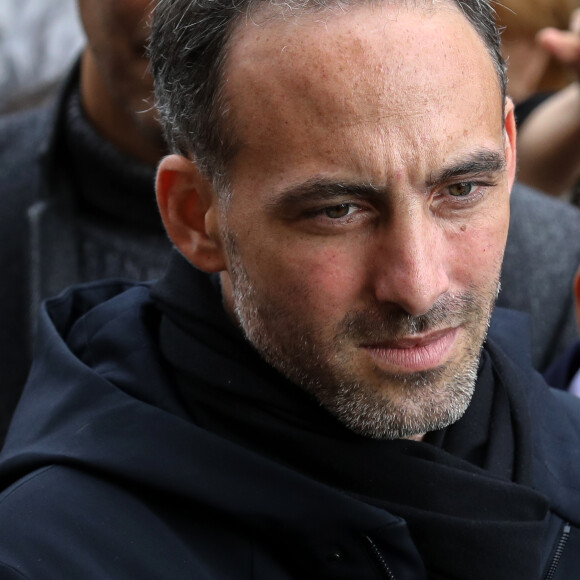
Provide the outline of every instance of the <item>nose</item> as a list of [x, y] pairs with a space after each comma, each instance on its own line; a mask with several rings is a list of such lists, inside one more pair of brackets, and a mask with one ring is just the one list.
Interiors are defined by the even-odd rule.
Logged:
[[428, 209], [416, 207], [394, 212], [388, 222], [380, 227], [379, 240], [376, 246], [374, 277], [374, 290], [376, 299], [381, 302], [395, 304], [413, 316], [425, 314], [442, 295], [449, 291], [448, 263], [451, 255], [447, 253], [445, 231]]

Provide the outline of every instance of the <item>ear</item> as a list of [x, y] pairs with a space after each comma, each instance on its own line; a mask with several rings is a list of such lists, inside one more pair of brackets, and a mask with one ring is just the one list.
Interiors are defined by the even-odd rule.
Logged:
[[573, 283], [573, 292], [575, 300], [575, 304], [577, 323], [579, 330], [580, 328], [580, 267], [576, 273]]
[[505, 151], [505, 155], [508, 178], [509, 190], [511, 191], [516, 175], [516, 162], [517, 158], [516, 143], [516, 127], [513, 101], [508, 97], [506, 97], [505, 106], [504, 131]]
[[209, 180], [204, 177], [194, 163], [185, 157], [178, 155], [170, 155], [162, 160], [158, 168], [156, 184], [157, 200], [162, 219], [167, 233], [177, 248], [189, 261], [200, 269], [207, 272], [219, 272], [225, 270], [225, 261], [219, 226], [219, 201]]

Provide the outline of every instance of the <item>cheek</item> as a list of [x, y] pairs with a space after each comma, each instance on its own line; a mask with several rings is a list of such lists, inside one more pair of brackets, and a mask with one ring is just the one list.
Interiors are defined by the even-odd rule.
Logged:
[[261, 258], [253, 267], [254, 272], [258, 273], [263, 288], [267, 288], [271, 298], [281, 302], [280, 306], [289, 303], [311, 313], [312, 317], [334, 316], [351, 308], [360, 294], [364, 273], [360, 271], [360, 260], [337, 248], [315, 249], [311, 247], [299, 247], [295, 246], [282, 248], [279, 252], [261, 252]]
[[452, 262], [454, 266], [453, 277], [461, 286], [470, 285], [477, 287], [488, 285], [495, 281], [499, 274], [507, 237], [508, 220], [503, 217], [491, 220], [481, 220], [477, 223], [466, 224], [460, 227], [459, 232], [450, 238], [450, 253], [453, 257]]

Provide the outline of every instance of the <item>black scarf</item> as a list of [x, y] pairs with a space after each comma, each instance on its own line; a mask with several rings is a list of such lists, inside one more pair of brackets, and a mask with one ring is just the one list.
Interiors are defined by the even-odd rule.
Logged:
[[540, 577], [540, 555], [548, 505], [547, 500], [532, 489], [529, 423], [524, 394], [518, 378], [491, 343], [483, 350], [475, 396], [463, 418], [446, 429], [428, 434], [423, 442], [374, 440], [352, 434], [310, 397], [266, 364], [228, 319], [222, 308], [218, 285], [177, 258], [164, 281], [157, 286], [153, 293], [165, 314], [161, 329], [160, 344], [176, 376], [179, 391], [195, 423], [330, 485], [344, 490], [367, 502], [404, 518], [432, 580], [533, 580]]

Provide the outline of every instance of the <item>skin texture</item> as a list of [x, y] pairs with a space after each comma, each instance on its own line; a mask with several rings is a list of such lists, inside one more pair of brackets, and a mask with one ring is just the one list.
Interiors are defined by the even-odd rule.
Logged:
[[79, 11], [87, 37], [87, 47], [83, 54], [81, 64], [81, 95], [87, 115], [99, 132], [119, 149], [145, 163], [155, 166], [165, 152], [161, 131], [153, 105], [153, 83], [146, 54], [146, 45], [149, 33], [151, 12], [155, 3], [148, 0], [78, 0]]
[[224, 306], [264, 358], [298, 385], [306, 389], [352, 430], [371, 437], [416, 437], [457, 420], [470, 402], [479, 353], [496, 293], [509, 219], [509, 191], [514, 179], [515, 159], [512, 104], [507, 102], [504, 131], [499, 86], [492, 62], [477, 34], [455, 9], [442, 5], [429, 11], [384, 5], [282, 18], [262, 11], [237, 27], [225, 71], [231, 124], [239, 144], [230, 172], [231, 196], [218, 196], [191, 161], [173, 155], [162, 162], [158, 176], [158, 200], [169, 235], [188, 259], [203, 270], [221, 272]]

